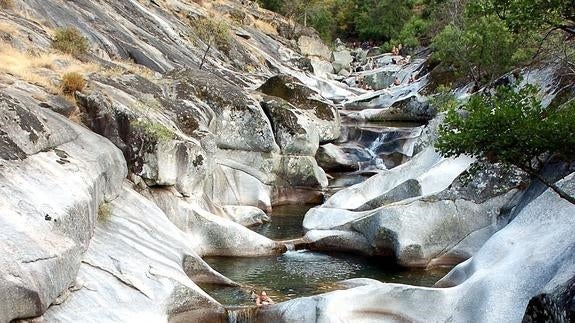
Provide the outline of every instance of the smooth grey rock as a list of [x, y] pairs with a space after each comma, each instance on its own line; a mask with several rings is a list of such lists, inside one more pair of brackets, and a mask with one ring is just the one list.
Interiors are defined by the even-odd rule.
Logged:
[[348, 50], [342, 50], [340, 51], [336, 51], [332, 53], [332, 65], [336, 73], [340, 73], [343, 70], [349, 70], [353, 61], [353, 58]]
[[313, 73], [318, 77], [326, 79], [328, 79], [329, 75], [333, 74], [335, 72], [331, 63], [327, 61], [315, 58], [311, 58], [311, 64], [313, 69]]
[[175, 314], [183, 312], [193, 313], [199, 318], [220, 318], [224, 316], [224, 309], [220, 304], [200, 289], [194, 282], [208, 282], [229, 285], [235, 284], [209, 267], [194, 251], [197, 247], [194, 239], [177, 228], [154, 203], [132, 190], [127, 182], [120, 196], [107, 205], [109, 212], [98, 217], [94, 235], [84, 256], [74, 285], [70, 288], [71, 294], [62, 304], [50, 307], [42, 318], [47, 321], [70, 322], [127, 322], [135, 320], [153, 322], [167, 322]]
[[[288, 322], [303, 319], [307, 322], [338, 322], [351, 320], [361, 322], [430, 322], [469, 322], [520, 322], [524, 318], [527, 307], [533, 297], [544, 294], [553, 295], [561, 291], [569, 290], [575, 268], [574, 246], [575, 228], [574, 206], [548, 189], [544, 194], [526, 206], [512, 222], [488, 240], [474, 257], [454, 268], [438, 285], [444, 288], [427, 288], [393, 284], [374, 284], [290, 301], [266, 308], [258, 312], [258, 321]], [[575, 194], [575, 182], [572, 174], [558, 185], [570, 193]], [[557, 312], [567, 311], [566, 307]]]
[[188, 234], [196, 243], [195, 251], [202, 256], [256, 256], [271, 255], [281, 253], [285, 248], [282, 244], [275, 242], [256, 233], [239, 224], [206, 211], [196, 200], [179, 196], [168, 190], [152, 190], [149, 195], [157, 205], [178, 228]]
[[370, 200], [358, 208], [354, 209], [354, 211], [365, 211], [375, 209], [383, 206], [389, 204], [414, 197], [421, 196], [421, 186], [417, 180], [411, 179], [397, 185], [391, 190], [387, 192], [382, 195]]
[[31, 317], [41, 315], [75, 279], [84, 252], [87, 248], [93, 233], [99, 205], [116, 197], [127, 170], [121, 152], [105, 139], [51, 111], [41, 108], [25, 93], [15, 90], [8, 94], [0, 91], [0, 133], [2, 138], [0, 146], [0, 174], [2, 184], [0, 188], [0, 203], [2, 211], [0, 218], [0, 282], [0, 321], [7, 322], [17, 318]]
[[276, 141], [280, 147], [282, 153], [288, 155], [315, 155], [319, 145], [319, 131], [313, 119], [308, 118], [306, 113], [290, 104], [286, 101], [277, 97], [268, 97], [266, 96], [261, 103], [264, 110], [269, 117], [275, 134]]
[[340, 134], [340, 116], [338, 110], [332, 105], [325, 102], [317, 93], [301, 83], [296, 79], [287, 75], [276, 75], [265, 82], [258, 90], [265, 94], [281, 98], [287, 101], [304, 113], [316, 126], [319, 132], [320, 143], [337, 139]]
[[328, 61], [331, 57], [331, 52], [329, 48], [322, 42], [320, 38], [305, 36], [305, 35], [298, 38], [298, 45], [301, 53], [305, 56], [314, 56], [322, 58]]
[[255, 207], [249, 206], [223, 206], [224, 211], [231, 217], [233, 221], [240, 224], [244, 226], [251, 226], [268, 222], [272, 219], [264, 212], [260, 209]]
[[333, 171], [338, 171], [357, 170], [359, 167], [358, 163], [353, 161], [341, 148], [331, 143], [329, 143], [324, 145], [320, 146], [315, 157], [318, 163], [324, 170]]

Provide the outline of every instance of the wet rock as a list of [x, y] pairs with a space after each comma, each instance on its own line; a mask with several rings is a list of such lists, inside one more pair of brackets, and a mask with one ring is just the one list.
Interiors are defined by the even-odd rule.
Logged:
[[330, 143], [320, 146], [315, 157], [318, 163], [324, 170], [329, 171], [342, 171], [357, 170], [359, 167], [358, 163], [351, 158], [339, 147]]
[[[538, 295], [571, 295], [575, 261], [573, 257], [575, 219], [572, 215], [575, 210], [573, 205], [561, 199], [548, 189], [544, 194], [528, 204], [512, 222], [488, 240], [472, 258], [454, 268], [437, 286], [442, 288], [427, 288], [393, 284], [372, 284], [306, 298], [300, 298], [258, 311], [258, 320], [263, 321], [287, 322], [295, 320], [303, 320], [307, 322], [327, 322], [345, 320], [398, 321], [434, 321], [520, 322], [528, 311], [528, 320], [536, 313], [547, 313], [536, 319], [555, 318], [564, 318], [571, 302], [562, 302], [555, 299], [572, 299], [551, 297], [545, 301]], [[558, 184], [570, 193], [575, 193], [575, 182], [572, 175]]]

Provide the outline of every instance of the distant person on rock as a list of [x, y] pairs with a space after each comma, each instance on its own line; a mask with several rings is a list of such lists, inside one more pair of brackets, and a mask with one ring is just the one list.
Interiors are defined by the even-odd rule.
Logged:
[[256, 297], [256, 304], [258, 307], [261, 306], [266, 305], [275, 304], [273, 300], [269, 297], [265, 291], [262, 291], [260, 295]]
[[399, 77], [396, 77], [394, 81], [394, 85], [397, 86], [401, 85], [401, 79], [400, 81]]
[[392, 55], [397, 56], [399, 55], [399, 51], [395, 45], [393, 46], [391, 51]]

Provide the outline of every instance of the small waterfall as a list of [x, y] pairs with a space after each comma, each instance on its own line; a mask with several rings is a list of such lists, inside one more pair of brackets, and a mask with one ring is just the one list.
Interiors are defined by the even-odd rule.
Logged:
[[228, 321], [230, 323], [251, 323], [256, 321], [256, 317], [257, 307], [251, 306], [236, 306], [232, 307], [227, 307], [226, 310]]
[[370, 145], [367, 150], [369, 150], [368, 151], [372, 157], [377, 157], [377, 152], [379, 148], [387, 142], [387, 138], [390, 134], [386, 132], [379, 135]]

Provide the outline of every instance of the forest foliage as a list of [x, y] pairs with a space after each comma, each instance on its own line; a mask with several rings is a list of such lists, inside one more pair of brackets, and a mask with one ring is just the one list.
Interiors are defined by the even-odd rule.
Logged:
[[337, 38], [350, 42], [372, 41], [386, 51], [393, 45], [401, 44], [409, 51], [413, 51], [420, 46], [429, 46], [434, 50], [433, 58], [452, 71], [455, 77], [466, 77], [480, 84], [486, 84], [514, 68], [524, 66], [547, 55], [554, 55], [575, 75], [575, 52], [572, 47], [575, 36], [575, 7], [572, 0], [359, 0], [257, 0], [262, 6], [280, 13], [304, 25], [314, 27], [325, 41], [331, 42]]

